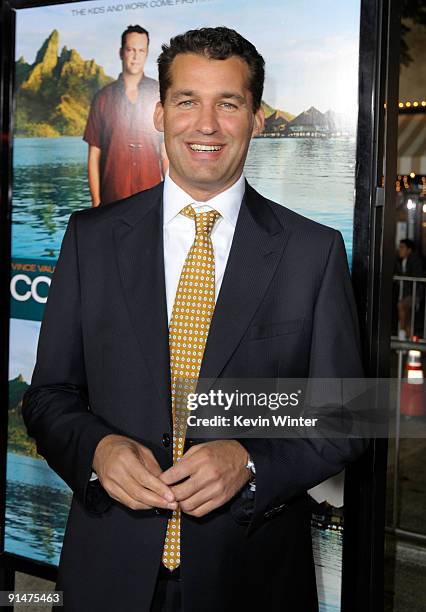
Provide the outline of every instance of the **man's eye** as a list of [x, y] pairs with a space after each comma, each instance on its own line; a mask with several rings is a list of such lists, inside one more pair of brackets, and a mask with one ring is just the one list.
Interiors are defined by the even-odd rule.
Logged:
[[185, 100], [181, 102], [180, 101], [179, 106], [186, 108], [191, 108], [193, 105], [193, 101], [191, 100]]
[[225, 109], [226, 110], [234, 110], [238, 107], [236, 105], [228, 102], [223, 102], [222, 104], [221, 102], [221, 107]]

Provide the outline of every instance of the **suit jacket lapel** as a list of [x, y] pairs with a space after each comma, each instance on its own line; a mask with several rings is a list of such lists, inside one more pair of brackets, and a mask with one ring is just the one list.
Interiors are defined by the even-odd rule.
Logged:
[[[289, 229], [282, 226], [268, 202], [247, 184], [238, 219], [233, 241], [210, 329], [199, 378], [211, 379], [211, 383], [218, 377], [240, 342], [264, 296], [281, 258], [289, 236]], [[139, 202], [117, 220], [114, 228], [116, 255], [124, 294], [130, 317], [144, 357], [158, 391], [159, 396], [166, 406], [170, 407], [170, 377], [167, 310], [164, 271], [162, 202], [162, 185]]]
[[124, 294], [131, 321], [137, 338], [141, 347], [141, 351], [159, 394], [160, 399], [165, 405], [170, 406], [170, 378], [167, 311], [164, 270], [162, 202], [162, 185], [143, 196], [143, 200], [117, 220], [114, 228], [116, 255]]
[[219, 375], [237, 347], [264, 296], [282, 256], [290, 231], [281, 225], [268, 202], [246, 183], [246, 189], [238, 218], [233, 241], [220, 291], [216, 305], [206, 346], [199, 378], [209, 379], [209, 387]]

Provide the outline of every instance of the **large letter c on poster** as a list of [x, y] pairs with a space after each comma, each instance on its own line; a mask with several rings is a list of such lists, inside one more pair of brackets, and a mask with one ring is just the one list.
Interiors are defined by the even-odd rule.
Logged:
[[[47, 296], [43, 297], [38, 294], [38, 286], [40, 283], [44, 283], [50, 286], [51, 280], [48, 276], [39, 276], [32, 280], [28, 275], [22, 274], [16, 274], [11, 280], [11, 284], [10, 288], [12, 297], [18, 301], [27, 301], [31, 297], [37, 302], [41, 304], [45, 304], [47, 300]], [[17, 288], [17, 283], [20, 281], [24, 282], [31, 289], [29, 289], [23, 293], [18, 293]]]

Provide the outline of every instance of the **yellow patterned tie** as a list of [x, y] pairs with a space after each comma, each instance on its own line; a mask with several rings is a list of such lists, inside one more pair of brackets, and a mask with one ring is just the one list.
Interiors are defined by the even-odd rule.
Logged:
[[[176, 463], [182, 457], [186, 430], [187, 402], [187, 394], [195, 390], [198, 378], [215, 303], [215, 270], [213, 246], [210, 235], [216, 220], [220, 215], [214, 210], [197, 214], [190, 205], [181, 210], [182, 214], [195, 220], [196, 235], [192, 246], [189, 251], [182, 270], [175, 298], [169, 330], [172, 410], [173, 418], [173, 462]], [[163, 551], [162, 562], [171, 571], [178, 567], [180, 563], [180, 509], [178, 508], [169, 519]]]

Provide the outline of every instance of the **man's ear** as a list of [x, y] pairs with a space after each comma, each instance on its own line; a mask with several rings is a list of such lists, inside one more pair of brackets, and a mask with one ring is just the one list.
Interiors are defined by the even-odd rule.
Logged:
[[252, 136], [257, 136], [262, 132], [264, 128], [265, 118], [264, 112], [262, 107], [260, 107], [256, 112], [254, 116], [254, 122]]
[[161, 132], [164, 132], [164, 109], [162, 104], [159, 100], [156, 105], [154, 112], [153, 119], [154, 125], [157, 130]]
[[120, 60], [123, 61], [123, 48], [120, 48], [119, 53]]

